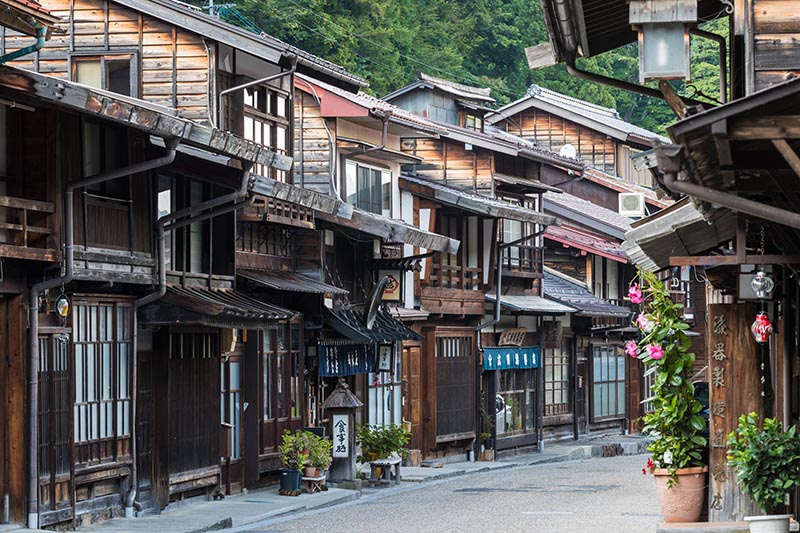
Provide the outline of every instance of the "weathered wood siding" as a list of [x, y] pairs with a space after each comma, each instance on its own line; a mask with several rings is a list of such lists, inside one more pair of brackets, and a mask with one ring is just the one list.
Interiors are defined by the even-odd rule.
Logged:
[[[40, 3], [64, 21], [57, 27], [62, 33], [55, 33], [40, 52], [26, 56], [8, 64], [65, 79], [72, 79], [72, 57], [107, 56], [113, 54], [132, 54], [137, 63], [134, 95], [146, 100], [177, 109], [183, 117], [195, 120], [203, 120], [208, 118], [209, 56], [202, 36], [176, 28], [149, 16], [104, 0], [44, 0]], [[0, 45], [5, 52], [31, 45], [31, 38], [4, 29], [0, 34]]]
[[[299, 186], [328, 195], [331, 191], [330, 183], [331, 177], [331, 141], [325, 128], [325, 120], [320, 114], [320, 108], [313, 96], [297, 90], [294, 102], [295, 109], [294, 118], [295, 133], [294, 138], [294, 148], [295, 160], [293, 168], [293, 183]], [[333, 131], [329, 132], [334, 135]]]
[[548, 112], [531, 108], [497, 122], [496, 126], [509, 132], [535, 142], [542, 148], [558, 152], [564, 145], [569, 144], [575, 147], [579, 158], [588, 165], [611, 174], [616, 174], [616, 141], [609, 136]]
[[494, 158], [492, 152], [475, 147], [470, 150], [466, 150], [464, 144], [443, 139], [404, 139], [401, 143], [401, 151], [423, 158], [424, 162], [416, 167], [416, 174], [421, 177], [440, 181], [449, 185], [471, 190], [491, 191], [494, 177]]
[[752, 0], [753, 18], [753, 44], [752, 42], [755, 91], [800, 75], [800, 12], [796, 0]]

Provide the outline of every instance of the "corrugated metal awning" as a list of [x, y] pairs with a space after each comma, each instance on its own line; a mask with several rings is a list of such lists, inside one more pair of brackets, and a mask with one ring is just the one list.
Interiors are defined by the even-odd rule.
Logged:
[[[501, 306], [512, 312], [526, 314], [557, 315], [575, 313], [577, 309], [539, 296], [531, 295], [501, 295]], [[487, 302], [495, 303], [496, 297], [494, 293], [489, 293], [485, 296]]]
[[372, 329], [366, 329], [363, 310], [357, 310], [350, 307], [339, 307], [335, 309], [324, 307], [323, 318], [326, 324], [350, 340], [365, 343], [389, 343], [404, 340], [421, 340], [421, 336], [393, 317], [383, 309], [378, 310]]
[[229, 328], [260, 329], [265, 327], [272, 321], [290, 319], [299, 314], [295, 311], [259, 301], [235, 290], [179, 287], [168, 287], [165, 297], [143, 308], [140, 323], [144, 325], [165, 325], [169, 326], [190, 325]]
[[339, 295], [348, 294], [348, 290], [324, 283], [309, 277], [299, 274], [291, 272], [273, 271], [267, 272], [263, 271], [245, 270], [238, 270], [237, 275], [258, 284], [266, 286], [273, 289], [285, 291], [319, 294], [337, 294]]

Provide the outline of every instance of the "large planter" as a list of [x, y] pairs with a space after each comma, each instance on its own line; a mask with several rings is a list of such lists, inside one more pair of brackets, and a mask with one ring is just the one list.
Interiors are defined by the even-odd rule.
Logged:
[[695, 522], [699, 519], [702, 509], [706, 488], [706, 474], [708, 466], [677, 469], [677, 484], [671, 488], [667, 488], [670, 477], [668, 469], [654, 469], [653, 474], [655, 479], [657, 496], [665, 522]]
[[790, 530], [790, 519], [794, 516], [788, 513], [783, 515], [768, 515], [750, 516], [744, 517], [744, 520], [750, 523], [749, 527], [751, 533], [788, 533]]
[[287, 493], [299, 492], [301, 489], [301, 472], [296, 469], [284, 469], [280, 471], [280, 490], [282, 494]]

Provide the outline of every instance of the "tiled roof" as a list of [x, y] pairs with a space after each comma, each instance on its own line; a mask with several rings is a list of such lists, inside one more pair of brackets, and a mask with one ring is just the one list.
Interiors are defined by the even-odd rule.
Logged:
[[573, 281], [551, 269], [545, 267], [543, 283], [543, 290], [546, 297], [576, 308], [580, 311], [576, 315], [589, 316], [602, 316], [625, 317], [631, 316], [628, 308], [616, 305], [597, 297], [577, 281]]
[[594, 129], [606, 130], [618, 139], [649, 145], [656, 141], [669, 144], [669, 139], [623, 120], [615, 109], [604, 107], [575, 98], [534, 84], [530, 86], [525, 96], [498, 109], [491, 117], [487, 117], [487, 121], [496, 122], [538, 103], [547, 106], [551, 112], [557, 115], [559, 110], [569, 114], [572, 119]]
[[611, 259], [619, 262], [626, 263], [628, 259], [619, 242], [601, 237], [569, 226], [548, 226], [544, 235], [547, 238], [563, 244], [566, 247], [572, 247], [590, 253]]
[[[546, 192], [543, 196], [545, 211], [555, 212], [559, 217], [577, 222], [585, 226], [590, 226], [604, 233], [621, 239], [626, 231], [632, 227], [630, 219], [616, 212], [597, 205], [567, 193]], [[606, 227], [597, 227], [598, 223]]]
[[369, 110], [374, 110], [386, 113], [391, 113], [390, 121], [404, 123], [409, 126], [435, 134], [443, 133], [446, 129], [440, 125], [396, 106], [385, 101], [361, 92], [356, 93], [350, 92], [301, 74], [296, 74], [296, 83], [301, 89], [309, 84], [329, 92]]
[[495, 99], [490, 96], [491, 92], [491, 88], [478, 88], [444, 79], [419, 72], [418, 77], [420, 81], [426, 82], [443, 91], [472, 100], [480, 100], [491, 103], [495, 103]]
[[465, 211], [497, 218], [516, 220], [538, 224], [546, 225], [559, 223], [556, 218], [531, 209], [455, 187], [449, 186], [433, 180], [402, 174], [400, 178], [400, 188], [442, 203], [443, 204], [460, 208]]

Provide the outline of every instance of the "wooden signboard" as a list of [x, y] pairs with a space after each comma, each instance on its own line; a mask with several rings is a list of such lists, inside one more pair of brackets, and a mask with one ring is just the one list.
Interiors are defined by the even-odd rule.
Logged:
[[741, 521], [744, 516], [761, 514], [759, 510], [749, 497], [743, 494], [736, 482], [734, 470], [727, 465], [727, 435], [735, 429], [739, 415], [755, 411], [763, 416], [760, 349], [750, 334], [750, 326], [757, 312], [755, 304], [713, 304], [708, 306], [708, 346], [710, 378], [709, 389], [709, 485], [709, 519], [713, 522]]

